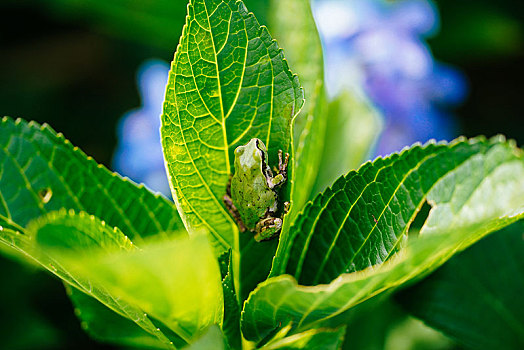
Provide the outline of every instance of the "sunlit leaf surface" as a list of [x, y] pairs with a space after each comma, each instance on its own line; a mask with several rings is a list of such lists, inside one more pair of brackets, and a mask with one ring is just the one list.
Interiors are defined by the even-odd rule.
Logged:
[[118, 227], [137, 244], [143, 237], [165, 232], [178, 232], [183, 226], [174, 205], [164, 198], [153, 194], [141, 185], [137, 186], [130, 181], [110, 172], [65, 139], [63, 135], [55, 133], [48, 125], [41, 126], [34, 122], [29, 123], [4, 117], [0, 123], [0, 225], [22, 231], [28, 222], [46, 213], [64, 208], [79, 211], [84, 211], [103, 220], [112, 227]]
[[238, 242], [235, 237], [237, 230], [222, 202], [229, 176], [233, 171], [233, 152], [236, 147], [246, 143], [253, 137], [261, 139], [269, 151], [269, 160], [272, 166], [278, 163], [277, 150], [289, 151], [291, 139], [291, 121], [302, 105], [302, 94], [297, 77], [290, 72], [282, 52], [265, 27], [261, 27], [253, 15], [248, 13], [241, 1], [194, 0], [189, 3], [186, 24], [172, 64], [162, 119], [162, 141], [173, 194], [186, 225], [191, 229], [203, 227], [209, 231], [214, 239], [216, 249], [220, 252], [232, 247], [238, 249]]
[[[247, 339], [261, 339], [280, 325], [291, 322], [297, 332], [338, 314], [379, 293], [400, 285], [437, 267], [458, 251], [470, 245], [488, 233], [512, 223], [524, 215], [524, 160], [522, 152], [509, 143], [496, 139], [488, 140], [474, 139], [470, 141], [458, 140], [450, 145], [430, 143], [424, 147], [416, 146], [399, 154], [367, 164], [337, 181], [332, 187], [315, 199], [298, 219], [293, 244], [283, 272], [288, 272], [305, 284], [332, 283], [310, 287], [299, 286], [292, 276], [284, 275], [263, 281], [247, 301], [243, 315], [242, 328]], [[433, 207], [419, 237], [414, 237], [408, 248], [400, 249], [407, 236], [407, 229], [425, 200]]]

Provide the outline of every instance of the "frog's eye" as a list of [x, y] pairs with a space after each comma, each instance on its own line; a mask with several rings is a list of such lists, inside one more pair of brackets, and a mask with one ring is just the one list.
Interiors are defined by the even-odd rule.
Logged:
[[241, 155], [244, 151], [243, 146], [240, 146], [236, 148], [234, 152], [236, 156], [237, 155]]

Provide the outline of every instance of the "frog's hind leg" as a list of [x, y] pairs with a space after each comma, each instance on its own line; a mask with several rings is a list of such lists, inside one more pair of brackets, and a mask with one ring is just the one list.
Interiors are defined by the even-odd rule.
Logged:
[[254, 238], [258, 243], [265, 240], [269, 240], [277, 236], [280, 232], [282, 225], [282, 219], [277, 217], [273, 217], [268, 213], [266, 213], [266, 217], [258, 222], [255, 228], [255, 232], [257, 232]]
[[[229, 177], [228, 182], [226, 186], [226, 193], [228, 196], [229, 198], [231, 195], [231, 184], [233, 176], [233, 174], [230, 174]], [[224, 201], [225, 203], [225, 200]]]
[[244, 232], [247, 230], [246, 227], [241, 218], [238, 210], [234, 204], [231, 198], [228, 194], [227, 194], [223, 196], [223, 201], [226, 207], [237, 224], [238, 228], [239, 228], [240, 232]]

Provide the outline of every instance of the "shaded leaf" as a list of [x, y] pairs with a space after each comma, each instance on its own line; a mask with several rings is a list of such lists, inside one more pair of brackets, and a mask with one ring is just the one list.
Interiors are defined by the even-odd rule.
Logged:
[[355, 91], [343, 90], [334, 100], [330, 101], [327, 113], [326, 143], [322, 154], [318, 177], [313, 192], [314, 194], [323, 191], [341, 176], [357, 168], [370, 157], [376, 141], [382, 129], [382, 118], [367, 99], [359, 93]]
[[224, 318], [222, 326], [222, 331], [224, 334], [231, 349], [242, 349], [241, 340], [242, 338], [240, 330], [240, 309], [234, 289], [233, 281], [229, 273], [222, 281], [224, 301]]
[[138, 186], [103, 167], [74, 146], [60, 134], [56, 134], [48, 125], [41, 126], [33, 122], [28, 123], [20, 119], [15, 120], [5, 117], [0, 121], [0, 225], [20, 231], [32, 220], [46, 213], [64, 208], [84, 211], [105, 221], [110, 227], [117, 227], [123, 231], [137, 244], [143, 236], [149, 236], [167, 232], [184, 234], [179, 229], [183, 227], [175, 207], [165, 198], [151, 193], [142, 185]]
[[131, 346], [141, 346], [165, 349], [166, 345], [140, 327], [131, 320], [118, 314], [107, 307], [94, 298], [66, 284], [66, 288], [75, 308], [75, 314], [80, 318], [82, 327], [91, 337], [100, 341]]
[[524, 347], [524, 319], [522, 313], [524, 309], [524, 299], [522, 298], [524, 269], [524, 222], [520, 221], [507, 228], [488, 237], [453, 258], [423, 281], [399, 294], [397, 298], [405, 308], [431, 326], [440, 330], [472, 349], [518, 349]]
[[[182, 345], [186, 342], [179, 338], [168, 338], [142, 310], [111, 294], [104, 288], [99, 285], [93, 284], [90, 279], [74, 271], [71, 267], [69, 260], [82, 260], [96, 252], [102, 251], [107, 254], [121, 250], [130, 251], [135, 249], [130, 240], [117, 229], [110, 227], [95, 217], [82, 213], [77, 214], [63, 210], [58, 212], [51, 212], [40, 218], [30, 222], [27, 229], [21, 232], [6, 228], [0, 228], [0, 242], [35, 262], [63, 280], [64, 282], [96, 299], [110, 309], [123, 317], [131, 320], [165, 347], [172, 347], [172, 342], [178, 345]], [[64, 252], [68, 252], [69, 259], [64, 258]], [[80, 313], [84, 312], [92, 312], [89, 310], [80, 310]]]
[[325, 115], [327, 107], [325, 93], [322, 48], [319, 36], [313, 16], [309, 0], [288, 0], [284, 1], [272, 0], [270, 6], [270, 26], [273, 33], [286, 53], [286, 57], [294, 69], [300, 76], [300, 80], [305, 92], [306, 102], [299, 115], [295, 118], [293, 135], [294, 147], [294, 177], [295, 185], [292, 196], [293, 205], [289, 214], [291, 222], [308, 199], [318, 171], [324, 145], [325, 128], [327, 119]]
[[[294, 244], [301, 241], [301, 248], [309, 243], [308, 253], [314, 250], [322, 259], [316, 260], [314, 254], [301, 261], [307, 267], [305, 276], [329, 280], [337, 273], [337, 278], [327, 285], [299, 286], [293, 276], [285, 275], [271, 278], [259, 285], [246, 302], [242, 318], [242, 327], [245, 338], [259, 341], [283, 324], [292, 323], [294, 333], [302, 331], [331, 318], [380, 293], [392, 289], [433, 270], [455, 254], [489, 233], [510, 224], [524, 216], [524, 163], [522, 153], [511, 144], [495, 139], [488, 141], [477, 139], [468, 142], [460, 140], [450, 144], [429, 144], [424, 147], [417, 146], [385, 159], [379, 159], [340, 179], [313, 202], [298, 219], [299, 227]], [[426, 199], [433, 207], [419, 237], [415, 237], [400, 254], [395, 253], [418, 209]], [[340, 258], [329, 262], [328, 248], [334, 244], [315, 245], [310, 232], [321, 237], [335, 237], [338, 221], [343, 240], [337, 243], [335, 250], [346, 250], [335, 255]], [[375, 243], [362, 239], [362, 233], [375, 239]], [[352, 219], [350, 227], [344, 227], [345, 217]], [[359, 272], [344, 273], [348, 267]], [[358, 243], [357, 249], [350, 245], [352, 241]], [[298, 256], [293, 252], [290, 261]], [[351, 231], [355, 226], [361, 231]], [[331, 225], [318, 229], [324, 224]], [[311, 284], [312, 279], [304, 279]]]
[[155, 243], [136, 251], [75, 259], [64, 257], [75, 273], [105, 288], [108, 294], [137, 307], [161, 322], [183, 339], [189, 343], [205, 329], [212, 324], [221, 324], [223, 316], [223, 302], [219, 268], [205, 235], [194, 235], [189, 241], [180, 239], [170, 242]]
[[[240, 248], [239, 261], [240, 267], [237, 273], [240, 274], [239, 280], [236, 287], [238, 291], [239, 303], [243, 303], [251, 291], [255, 288], [257, 284], [266, 279], [270, 272], [274, 255], [279, 243], [279, 239], [273, 239], [259, 242], [255, 241], [251, 233], [247, 232], [240, 235]], [[286, 221], [284, 219], [284, 226]]]

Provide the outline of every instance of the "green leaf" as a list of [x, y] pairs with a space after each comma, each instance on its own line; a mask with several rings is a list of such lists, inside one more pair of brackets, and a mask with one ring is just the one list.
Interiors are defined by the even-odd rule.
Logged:
[[276, 349], [330, 349], [335, 350], [340, 349], [343, 342], [345, 331], [345, 327], [341, 327], [337, 329], [316, 328], [308, 330], [301, 333], [277, 339], [269, 342], [260, 348], [265, 350]]
[[293, 136], [295, 153], [294, 166], [294, 177], [295, 184], [292, 196], [292, 206], [289, 214], [291, 222], [308, 199], [318, 171], [321, 159], [325, 133], [326, 121], [325, 115], [327, 108], [325, 93], [322, 48], [319, 36], [313, 16], [309, 0], [272, 0], [269, 11], [271, 29], [281, 46], [285, 49], [286, 57], [299, 75], [301, 83], [304, 88], [307, 103], [295, 119]]
[[224, 317], [222, 325], [222, 331], [227, 340], [230, 349], [241, 349], [242, 346], [241, 342], [242, 338], [240, 330], [240, 309], [237, 296], [235, 292], [233, 280], [231, 276], [232, 270], [232, 262], [229, 258], [227, 270], [222, 280], [222, 284], [224, 301]]
[[26, 230], [27, 234], [35, 243], [41, 249], [51, 252], [58, 250], [66, 250], [71, 253], [84, 255], [93, 250], [102, 250], [108, 252], [123, 250], [128, 251], [135, 249], [133, 243], [117, 228], [112, 228], [104, 222], [93, 216], [89, 216], [84, 211], [77, 214], [73, 211], [60, 210], [52, 212], [30, 222]]
[[165, 349], [166, 345], [140, 327], [131, 320], [118, 314], [107, 307], [94, 298], [77, 289], [66, 284], [66, 289], [71, 300], [75, 308], [75, 314], [80, 318], [82, 327], [91, 337], [100, 341], [131, 346], [140, 346]]
[[230, 349], [242, 349], [241, 340], [242, 338], [240, 330], [240, 310], [234, 288], [232, 279], [228, 276], [223, 281], [224, 307], [224, 321], [222, 329], [229, 345]]
[[[246, 301], [242, 319], [242, 329], [247, 340], [260, 340], [283, 324], [292, 323], [294, 332], [300, 332], [343, 312], [379, 293], [395, 288], [436, 268], [456, 253], [491, 232], [524, 217], [524, 161], [522, 152], [509, 143], [493, 140], [474, 139], [469, 141], [458, 140], [449, 145], [431, 143], [423, 147], [417, 146], [385, 159], [380, 158], [343, 177], [310, 204], [298, 219], [292, 248], [287, 268], [307, 283], [335, 279], [329, 285], [299, 286], [293, 276], [285, 275], [271, 278], [259, 285]], [[415, 237], [400, 254], [394, 254], [405, 240], [407, 228], [426, 199], [433, 207], [419, 237]]]
[[322, 192], [338, 178], [352, 170], [356, 169], [371, 156], [372, 149], [382, 129], [382, 118], [367, 99], [360, 93], [356, 91], [344, 90], [329, 104], [327, 115], [326, 143], [321, 157], [322, 161], [319, 167], [319, 172], [313, 193]]
[[[125, 318], [130, 319], [164, 346], [171, 347], [172, 342], [180, 346], [187, 343], [178, 337], [169, 337], [157, 328], [159, 327], [142, 310], [111, 294], [105, 288], [95, 284], [88, 278], [74, 271], [69, 260], [83, 261], [88, 257], [98, 252], [102, 251], [107, 254], [121, 250], [128, 251], [136, 249], [127, 237], [116, 228], [112, 228], [95, 217], [82, 213], [76, 214], [71, 211], [62, 210], [57, 212], [51, 212], [42, 217], [30, 222], [27, 229], [20, 231], [0, 227], [0, 242], [30, 259], [60, 278], [69, 285], [96, 299], [107, 307]], [[91, 313], [91, 309], [82, 309], [80, 313]], [[69, 259], [63, 258], [66, 251]], [[92, 268], [91, 264], [85, 268]]]
[[184, 348], [186, 350], [222, 350], [227, 349], [224, 337], [218, 326], [212, 325], [214, 326], [210, 326], [204, 334], [192, 344]]
[[[460, 139], [448, 145], [444, 143], [428, 143], [425, 147], [415, 146], [401, 153], [369, 163], [341, 178], [330, 188], [316, 198], [296, 221], [290, 232], [294, 239], [289, 247], [287, 264], [284, 271], [294, 276], [302, 284], [328, 283], [342, 273], [358, 271], [384, 262], [400, 249], [407, 236], [409, 226], [426, 200], [435, 208], [430, 213], [424, 229], [429, 234], [434, 227], [441, 232], [445, 229], [455, 230], [468, 224], [469, 218], [477, 225], [498, 216], [510, 215], [512, 210], [519, 210], [523, 204], [518, 195], [521, 190], [522, 182], [512, 174], [507, 174], [506, 168], [511, 167], [518, 173], [522, 167], [522, 154], [512, 146], [495, 139], [488, 141], [477, 139], [466, 141]], [[496, 195], [489, 186], [496, 186], [506, 191], [502, 194]], [[485, 206], [486, 200], [497, 200], [490, 206]], [[518, 190], [504, 187], [508, 182]], [[471, 201], [479, 196], [482, 201]]]
[[165, 198], [151, 193], [142, 185], [138, 186], [103, 167], [74, 146], [60, 134], [56, 134], [48, 125], [41, 126], [33, 122], [28, 123], [20, 119], [15, 120], [5, 117], [0, 121], [0, 225], [19, 231], [23, 231], [28, 222], [49, 212], [64, 208], [78, 211], [84, 211], [103, 220], [111, 227], [117, 227], [128, 235], [135, 243], [139, 243], [142, 237], [154, 235], [165, 232], [183, 234], [179, 229], [183, 227], [175, 207]]
[[233, 153], [235, 148], [255, 137], [261, 139], [268, 149], [271, 166], [278, 163], [277, 151], [281, 149], [285, 152], [290, 151], [291, 131], [291, 121], [301, 107], [303, 100], [298, 78], [290, 72], [282, 52], [265, 27], [261, 27], [253, 15], [248, 12], [241, 1], [191, 0], [188, 6], [188, 14], [182, 36], [173, 60], [167, 88], [162, 119], [162, 142], [173, 195], [187, 227], [192, 230], [203, 227], [211, 233], [218, 255], [232, 246], [234, 258], [239, 250], [237, 227], [222, 203], [229, 176], [233, 171]]
[[161, 322], [188, 343], [191, 343], [193, 338], [199, 336], [208, 326], [221, 323], [223, 318], [223, 306], [222, 288], [218, 264], [204, 234], [197, 234], [189, 240], [177, 240], [152, 244], [132, 252], [122, 252], [78, 259], [63, 258], [73, 267], [74, 272], [99, 286], [104, 286], [109, 294], [139, 308]]
[[423, 281], [399, 294], [397, 298], [406, 309], [431, 326], [440, 330], [472, 349], [493, 349], [497, 348], [516, 349], [524, 347], [524, 319], [522, 313], [524, 309], [524, 299], [522, 298], [524, 269], [524, 221], [520, 221], [502, 231], [488, 237], [453, 258]]

